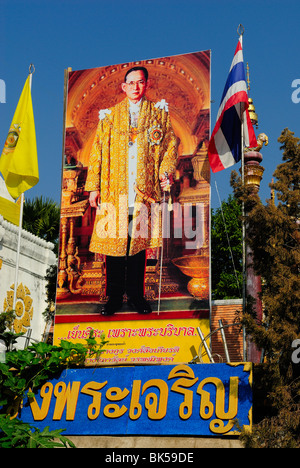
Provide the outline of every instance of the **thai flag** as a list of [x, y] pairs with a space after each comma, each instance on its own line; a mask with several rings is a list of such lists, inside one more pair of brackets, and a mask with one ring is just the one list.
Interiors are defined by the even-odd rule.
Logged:
[[210, 139], [208, 150], [209, 161], [213, 172], [217, 172], [229, 167], [240, 161], [242, 153], [242, 130], [243, 128], [244, 146], [253, 147], [257, 146], [257, 142], [249, 115], [248, 108], [249, 105], [248, 100], [246, 79], [243, 59], [242, 42], [242, 36], [240, 36], [225, 87], [223, 93], [220, 106], [217, 117], [216, 124]]

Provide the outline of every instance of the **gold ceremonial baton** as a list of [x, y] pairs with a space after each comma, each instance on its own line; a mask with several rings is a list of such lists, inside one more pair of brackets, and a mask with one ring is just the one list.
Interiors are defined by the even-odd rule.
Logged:
[[157, 200], [156, 200], [152, 197], [145, 194], [139, 189], [135, 183], [134, 184], [134, 191], [144, 200], [142, 201], [147, 201], [151, 203], [156, 203], [159, 201]]
[[[157, 314], [159, 315], [160, 311], [161, 299], [162, 275], [163, 257], [163, 247], [164, 237], [162, 233], [162, 243], [160, 257], [160, 265], [159, 286], [159, 290], [158, 305]], [[138, 194], [142, 199], [142, 200], [147, 202], [154, 203], [161, 202], [158, 200], [156, 200], [152, 197], [145, 194], [139, 189], [135, 183], [134, 184], [134, 189], [137, 195]], [[167, 188], [163, 193], [162, 207], [163, 206], [165, 205], [166, 197], [166, 191], [170, 192], [170, 184], [168, 180], [168, 182]], [[172, 211], [172, 205], [171, 196], [169, 196], [168, 211]], [[162, 231], [163, 229], [163, 212], [162, 214]], [[168, 177], [167, 173], [165, 177]]]

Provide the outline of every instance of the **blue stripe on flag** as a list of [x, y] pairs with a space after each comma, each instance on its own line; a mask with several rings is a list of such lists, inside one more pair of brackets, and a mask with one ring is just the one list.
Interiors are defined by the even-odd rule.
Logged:
[[245, 74], [244, 63], [242, 62], [238, 62], [232, 69], [229, 74], [226, 82], [221, 101], [222, 104], [224, 98], [225, 97], [228, 90], [233, 84], [239, 81], [245, 81]]
[[241, 158], [241, 122], [240, 117], [236, 110], [235, 106], [234, 106], [225, 111], [222, 122], [221, 129], [229, 147], [236, 162], [238, 162]]

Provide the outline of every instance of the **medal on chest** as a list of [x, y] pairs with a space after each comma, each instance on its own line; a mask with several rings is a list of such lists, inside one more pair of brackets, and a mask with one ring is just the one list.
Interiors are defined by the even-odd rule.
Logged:
[[163, 132], [161, 126], [158, 124], [156, 123], [148, 129], [148, 141], [151, 146], [154, 145], [159, 145], [161, 142], [163, 138]]

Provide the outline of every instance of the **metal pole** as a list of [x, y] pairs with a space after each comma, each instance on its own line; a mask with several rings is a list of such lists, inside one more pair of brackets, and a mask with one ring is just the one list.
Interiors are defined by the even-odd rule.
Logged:
[[220, 318], [219, 323], [219, 325], [222, 339], [225, 353], [226, 361], [228, 363], [230, 362], [230, 358], [227, 345], [225, 333], [223, 326], [222, 320]]
[[19, 223], [18, 235], [17, 252], [16, 258], [15, 279], [14, 286], [13, 305], [13, 309], [15, 312], [16, 306], [17, 290], [18, 286], [18, 282], [19, 264], [20, 255], [21, 237], [22, 230], [23, 214], [24, 197], [24, 193], [22, 193], [21, 196], [20, 212]]
[[33, 329], [29, 328], [26, 336], [25, 339], [24, 349], [25, 349], [29, 346], [32, 332], [32, 330]]
[[[242, 203], [242, 263], [243, 291], [243, 316], [246, 312], [246, 243], [245, 239], [246, 235], [245, 220], [245, 211], [244, 200]], [[243, 327], [243, 358], [245, 363], [247, 359], [246, 346], [246, 336], [245, 327]], [[242, 184], [244, 188], [244, 162], [243, 139], [243, 135], [242, 137], [242, 162], [241, 160], [242, 168]], [[242, 136], [243, 134], [243, 125], [242, 127]]]
[[[242, 264], [243, 272], [242, 270], [243, 282], [243, 316], [246, 312], [246, 244], [245, 240], [246, 236], [245, 219], [245, 209], [244, 202], [242, 202]], [[242, 181], [242, 185], [244, 189], [245, 178], [244, 167], [244, 130], [242, 114], [242, 108], [240, 113], [241, 117], [241, 163]], [[247, 359], [246, 342], [246, 336], [245, 327], [243, 327], [243, 359], [245, 363]], [[244, 29], [242, 25], [239, 25], [240, 35], [242, 42], [242, 37], [244, 33]], [[242, 104], [239, 105], [242, 106]]]
[[[13, 311], [15, 311], [16, 305], [17, 292], [18, 284], [19, 262], [20, 258], [21, 234], [22, 234], [23, 214], [24, 197], [24, 193], [21, 194], [20, 210], [19, 221], [18, 233], [17, 254], [16, 258], [15, 279], [14, 285], [13, 306]], [[35, 69], [34, 68], [33, 64], [30, 64], [29, 70], [30, 88], [31, 90], [32, 82], [32, 73], [33, 75]]]
[[[246, 257], [245, 234], [245, 213], [244, 202], [242, 202], [242, 264], [243, 272], [242, 270], [243, 282], [243, 316], [246, 311]], [[243, 122], [242, 105], [240, 102], [241, 129], [241, 162], [242, 184], [244, 188], [244, 147]], [[243, 359], [245, 363], [247, 359], [246, 344], [246, 336], [245, 327], [243, 327]], [[242, 24], [239, 24], [238, 29], [237, 27], [237, 32], [241, 41], [242, 49], [243, 51], [243, 35], [245, 30]]]
[[165, 191], [164, 193], [163, 202], [161, 206], [162, 206], [161, 212], [162, 228], [162, 241], [160, 257], [160, 266], [159, 285], [159, 291], [158, 302], [157, 315], [159, 315], [160, 311], [161, 300], [161, 296], [162, 276], [163, 259], [164, 243], [164, 228], [163, 230], [164, 222], [164, 217], [165, 197]]
[[204, 346], [211, 363], [214, 363], [214, 359], [213, 358], [210, 350], [204, 338], [204, 336], [202, 332], [200, 327], [197, 327], [197, 330], [201, 340]]

